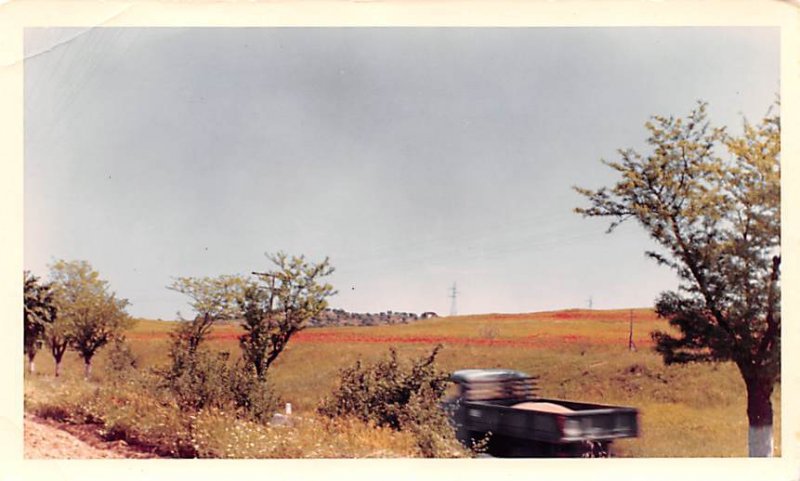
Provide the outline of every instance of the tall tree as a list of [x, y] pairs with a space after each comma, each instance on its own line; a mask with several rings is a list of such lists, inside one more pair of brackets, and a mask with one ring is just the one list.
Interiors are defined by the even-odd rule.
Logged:
[[110, 292], [108, 282], [102, 279], [87, 261], [70, 261], [58, 260], [51, 267], [51, 278], [59, 315], [65, 322], [62, 333], [84, 361], [84, 374], [87, 379], [91, 376], [92, 360], [97, 351], [114, 339], [130, 326], [131, 320], [125, 310], [129, 303], [127, 299], [117, 298], [115, 292]]
[[39, 278], [25, 270], [24, 278], [24, 351], [28, 359], [28, 368], [31, 373], [35, 372], [34, 359], [42, 344], [46, 327], [54, 322], [57, 313], [52, 292], [49, 284], [42, 284]]
[[[631, 149], [619, 151], [620, 162], [604, 162], [622, 176], [613, 187], [596, 190], [577, 188], [590, 202], [590, 207], [575, 210], [585, 216], [611, 217], [609, 232], [626, 219], [636, 219], [662, 248], [660, 252], [646, 252], [650, 258], [675, 270], [681, 280], [678, 290], [662, 293], [656, 303], [656, 312], [678, 330], [678, 335], [662, 332], [652, 333], [658, 350], [667, 364], [710, 361], [731, 361], [735, 363], [746, 385], [750, 456], [771, 456], [773, 412], [770, 398], [780, 375], [781, 352], [780, 273], [780, 116], [772, 111], [756, 125], [745, 122], [743, 135], [729, 135], [724, 128], [712, 128], [707, 118], [705, 103], [700, 103], [686, 119], [657, 116], [647, 123], [649, 154], [643, 155]], [[727, 157], [717, 153], [727, 149]]]
[[333, 287], [321, 279], [332, 274], [334, 270], [327, 258], [320, 263], [308, 262], [304, 256], [289, 256], [284, 252], [267, 256], [275, 266], [272, 271], [260, 273], [254, 273], [256, 280], [249, 283], [244, 291], [240, 304], [243, 315], [242, 326], [246, 332], [240, 338], [240, 345], [245, 361], [252, 365], [258, 377], [263, 380], [268, 369], [283, 351], [294, 334], [306, 327], [308, 321], [327, 308], [327, 298], [335, 294]]

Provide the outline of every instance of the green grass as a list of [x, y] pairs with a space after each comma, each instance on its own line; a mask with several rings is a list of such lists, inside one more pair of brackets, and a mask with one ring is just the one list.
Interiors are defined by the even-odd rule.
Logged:
[[[436, 337], [503, 340], [538, 339], [542, 344], [520, 346], [463, 344], [458, 342], [447, 342], [439, 357], [439, 368], [450, 371], [459, 369], [502, 367], [521, 370], [539, 376], [540, 396], [636, 407], [640, 412], [640, 438], [616, 441], [614, 455], [640, 457], [747, 456], [747, 423], [744, 385], [732, 364], [665, 366], [648, 344], [650, 330], [668, 328], [648, 310], [634, 310], [634, 336], [639, 350], [630, 353], [627, 348], [630, 310], [616, 311], [572, 311], [518, 315], [465, 316], [433, 319], [404, 325], [361, 327], [315, 328], [304, 332], [370, 338]], [[292, 342], [270, 370], [271, 382], [280, 397], [291, 403], [297, 415], [313, 418], [315, 408], [334, 386], [338, 370], [358, 359], [373, 361], [384, 355], [392, 343], [370, 342]], [[37, 373], [26, 380], [26, 406], [58, 405], [55, 384], [81, 386], [81, 362], [74, 353], [67, 353], [63, 367], [64, 379], [54, 383], [51, 375], [53, 363], [45, 351], [37, 356]], [[142, 320], [128, 333], [132, 347], [143, 369], [167, 363], [167, 334], [174, 323]], [[410, 455], [408, 446], [386, 434], [367, 442], [367, 430], [351, 437], [369, 445], [371, 450], [339, 446], [343, 453], [359, 457], [376, 453]], [[238, 353], [235, 324], [216, 327], [217, 335], [228, 334], [228, 338], [209, 341], [213, 348]], [[397, 343], [396, 347], [402, 356], [417, 356], [430, 351], [432, 344]], [[108, 383], [104, 370], [105, 352], [97, 356], [93, 386], [103, 386]], [[774, 395], [776, 447], [780, 453], [780, 385]], [[294, 450], [306, 446], [312, 453], [315, 441], [296, 444]], [[230, 452], [216, 448], [207, 454], [230, 456]], [[239, 428], [260, 433], [259, 428], [242, 424]], [[313, 437], [314, 429], [308, 428], [305, 435]], [[260, 452], [266, 457], [278, 451]], [[324, 457], [334, 456], [332, 451], [325, 451]], [[299, 454], [286, 448], [282, 453]], [[395, 448], [380, 448], [381, 443]]]

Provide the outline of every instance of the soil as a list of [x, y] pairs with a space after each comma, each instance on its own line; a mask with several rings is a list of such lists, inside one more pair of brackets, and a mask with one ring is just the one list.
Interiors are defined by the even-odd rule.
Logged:
[[24, 455], [26, 459], [87, 459], [120, 458], [153, 458], [157, 456], [129, 446], [123, 441], [106, 441], [99, 435], [97, 425], [71, 425], [27, 415], [25, 415], [24, 424]]

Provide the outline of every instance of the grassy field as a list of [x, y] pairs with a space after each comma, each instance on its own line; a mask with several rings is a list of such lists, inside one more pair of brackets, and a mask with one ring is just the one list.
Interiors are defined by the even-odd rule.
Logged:
[[[638, 407], [640, 414], [641, 437], [615, 443], [614, 455], [627, 457], [720, 456], [747, 456], [747, 427], [744, 385], [733, 364], [664, 366], [659, 356], [653, 352], [649, 332], [668, 327], [648, 309], [609, 311], [576, 310], [528, 314], [464, 316], [431, 319], [403, 325], [363, 327], [313, 328], [300, 332], [271, 369], [272, 385], [285, 401], [291, 402], [298, 416], [312, 416], [321, 398], [330, 393], [338, 370], [359, 358], [369, 361], [383, 356], [392, 345], [404, 356], [420, 355], [440, 343], [445, 346], [438, 360], [441, 370], [500, 367], [517, 369], [539, 376], [540, 396]], [[60, 384], [81, 390], [81, 365], [74, 353], [68, 353], [63, 367], [64, 379], [55, 382], [51, 375], [53, 362], [44, 351], [37, 358], [37, 374], [26, 378], [26, 406], [33, 408], [43, 399], [51, 399]], [[168, 334], [174, 323], [140, 320], [127, 336], [142, 368], [165, 364]], [[217, 325], [209, 341], [213, 348], [238, 354], [237, 325]], [[776, 446], [780, 451], [780, 388], [774, 394]], [[103, 386], [105, 353], [98, 356], [93, 386]], [[635, 351], [628, 351], [628, 334], [631, 311], [633, 315]], [[364, 442], [371, 437], [352, 426], [354, 442]], [[369, 455], [352, 448], [349, 452], [353, 456]], [[396, 439], [391, 442], [404, 447], [406, 441]], [[332, 452], [320, 451], [320, 456], [332, 456]], [[410, 455], [401, 449], [394, 454]], [[377, 447], [382, 441], [370, 440]]]

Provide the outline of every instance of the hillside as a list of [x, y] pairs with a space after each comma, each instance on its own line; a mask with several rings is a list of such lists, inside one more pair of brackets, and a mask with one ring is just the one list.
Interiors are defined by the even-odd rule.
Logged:
[[[396, 349], [401, 359], [418, 358], [440, 344], [444, 346], [437, 360], [438, 368], [446, 372], [467, 368], [511, 368], [539, 376], [540, 396], [635, 407], [640, 411], [641, 437], [615, 443], [616, 456], [649, 457], [680, 456], [744, 456], [747, 452], [746, 400], [743, 384], [735, 366], [729, 363], [666, 366], [652, 348], [651, 331], [671, 329], [665, 320], [659, 319], [651, 309], [574, 310], [516, 314], [490, 314], [422, 319], [413, 322], [370, 326], [310, 327], [296, 334], [269, 372], [271, 386], [284, 402], [291, 402], [298, 416], [313, 415], [322, 399], [329, 395], [336, 384], [340, 370], [359, 360], [369, 363], [386, 356], [390, 348]], [[127, 336], [141, 373], [168, 363], [168, 335], [175, 322], [140, 320]], [[37, 357], [37, 374], [26, 379], [26, 406], [46, 405], [54, 398], [49, 393], [59, 383], [52, 383], [52, 359], [44, 352]], [[209, 338], [210, 349], [231, 352], [230, 360], [238, 359], [240, 326], [230, 322], [215, 326]], [[82, 396], [81, 361], [74, 352], [68, 352], [63, 368], [71, 396]], [[91, 397], [94, 387], [107, 382], [108, 349], [98, 355], [95, 379], [85, 393]], [[780, 385], [774, 395], [776, 442], [780, 442]], [[627, 349], [631, 324], [636, 350]], [[362, 452], [353, 445], [342, 453]], [[79, 406], [84, 402], [81, 397], [71, 405]], [[304, 455], [299, 451], [290, 457]]]

